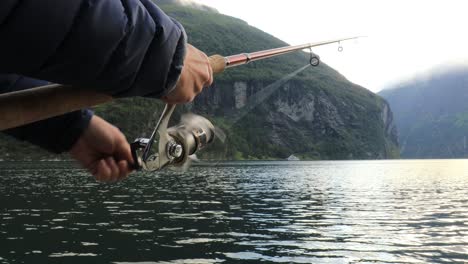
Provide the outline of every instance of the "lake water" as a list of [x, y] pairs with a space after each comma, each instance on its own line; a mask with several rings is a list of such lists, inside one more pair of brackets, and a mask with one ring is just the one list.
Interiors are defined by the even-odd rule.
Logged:
[[136, 263], [140, 264], [171, 263], [427, 263], [468, 263], [468, 160], [427, 160], [422, 161], [266, 162], [227, 163], [196, 166], [186, 173], [168, 171], [156, 174], [135, 174], [125, 181], [114, 185], [98, 184], [84, 172], [66, 163], [0, 163], [0, 263]]

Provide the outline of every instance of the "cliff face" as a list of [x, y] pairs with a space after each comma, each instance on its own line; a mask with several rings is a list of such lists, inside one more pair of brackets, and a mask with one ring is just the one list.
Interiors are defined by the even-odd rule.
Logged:
[[359, 159], [392, 158], [398, 156], [398, 140], [392, 113], [387, 103], [371, 93], [348, 82], [342, 89], [350, 90], [357, 89], [365, 97], [358, 100], [359, 96], [348, 96], [347, 93], [336, 94], [304, 81], [293, 79], [283, 84], [273, 91], [268, 91], [272, 86], [263, 82], [249, 81], [218, 82], [211, 88], [203, 93], [191, 106], [192, 111], [205, 114], [223, 120], [222, 123], [227, 124], [224, 129], [228, 131], [228, 155], [246, 158], [285, 158], [294, 153], [302, 158], [315, 159]]
[[399, 141], [397, 125], [392, 111], [390, 105], [385, 101], [383, 105], [382, 113], [381, 117], [384, 124], [385, 130], [385, 135], [395, 146], [399, 146]]

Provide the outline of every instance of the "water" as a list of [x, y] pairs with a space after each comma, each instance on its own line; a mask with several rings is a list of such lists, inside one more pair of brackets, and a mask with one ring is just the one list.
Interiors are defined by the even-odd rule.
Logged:
[[436, 160], [432, 161], [363, 161], [341, 162], [261, 162], [231, 163], [192, 167], [189, 173], [167, 172], [160, 174], [138, 174], [115, 186], [96, 183], [84, 172], [62, 163], [38, 163], [24, 164], [0, 163], [0, 263], [234, 263], [459, 263], [468, 262], [468, 160]]

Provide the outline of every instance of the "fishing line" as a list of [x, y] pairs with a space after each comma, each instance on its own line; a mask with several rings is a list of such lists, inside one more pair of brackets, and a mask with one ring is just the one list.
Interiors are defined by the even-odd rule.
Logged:
[[250, 97], [245, 105], [241, 110], [241, 111], [233, 120], [230, 127], [231, 127], [244, 117], [260, 104], [264, 102], [268, 98], [276, 91], [287, 82], [291, 79], [296, 76], [307, 68], [312, 66], [310, 63], [304, 66], [291, 73], [286, 75], [282, 78], [267, 86]]
[[[168, 128], [169, 122], [176, 105], [170, 104], [166, 104], [157, 124], [154, 129], [150, 138], [137, 138], [131, 145], [132, 155], [135, 162], [135, 168], [150, 171], [161, 170], [169, 165], [180, 168], [184, 171], [189, 167], [192, 161], [199, 160], [195, 157], [196, 152], [213, 143], [215, 138], [219, 139], [226, 148], [225, 135], [221, 129], [217, 129], [209, 120], [201, 116], [190, 114], [182, 115], [180, 124]], [[341, 41], [359, 38], [356, 37], [340, 39], [276, 48], [248, 53], [243, 53], [227, 56], [222, 56], [218, 54], [213, 55], [208, 58], [209, 62], [214, 74], [221, 74], [225, 69], [246, 64], [253, 61], [260, 60], [305, 49], [310, 49], [310, 59], [308, 64], [284, 76], [280, 79], [260, 90], [252, 96], [247, 99], [244, 107], [227, 125], [227, 129], [231, 128], [255, 108], [262, 103], [287, 82], [310, 66], [318, 66], [320, 62], [319, 56], [312, 52], [312, 47], [320, 46], [338, 42], [341, 47]], [[220, 156], [217, 156], [218, 161]]]
[[[227, 125], [226, 130], [230, 130], [234, 125], [245, 117], [245, 116], [271, 96], [277, 90], [290, 80], [309, 67], [315, 65], [310, 63], [284, 76], [280, 79], [269, 85], [257, 92], [248, 99], [244, 107], [240, 111], [240, 113], [235, 116], [230, 123], [230, 125]], [[225, 159], [227, 155], [227, 145], [225, 142], [226, 137], [225, 132], [218, 127], [215, 127], [217, 138], [225, 145], [223, 153]], [[194, 154], [191, 158], [192, 162], [188, 162], [186, 166], [182, 167], [182, 171], [186, 171], [188, 167], [193, 162], [198, 162], [198, 158]], [[220, 158], [214, 165], [218, 165], [221, 160]]]
[[[286, 83], [303, 71], [314, 64], [310, 63], [284, 76], [280, 79], [270, 84], [254, 94], [248, 98], [246, 104], [240, 109], [238, 114], [236, 113], [235, 117], [233, 117], [231, 122], [225, 126], [225, 130], [230, 130], [241, 120], [254, 109], [261, 104]], [[228, 144], [223, 142], [224, 146], [224, 153], [220, 153], [222, 157], [226, 160], [228, 151]], [[218, 131], [217, 133], [225, 136], [226, 138], [224, 131]], [[220, 159], [214, 164], [217, 165], [222, 160]], [[216, 128], [220, 130], [222, 129]]]

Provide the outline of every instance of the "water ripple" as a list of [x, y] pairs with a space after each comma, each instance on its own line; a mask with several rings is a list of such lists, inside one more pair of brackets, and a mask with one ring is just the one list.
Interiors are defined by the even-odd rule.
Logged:
[[192, 167], [189, 173], [167, 172], [156, 174], [136, 174], [125, 181], [114, 185], [97, 184], [85, 172], [66, 165], [40, 163], [22, 164], [22, 169], [11, 170], [17, 166], [0, 163], [0, 235], [0, 263], [80, 263], [84, 262], [144, 264], [185, 263], [416, 263], [462, 263], [468, 260], [468, 161], [462, 160], [441, 161], [370, 161], [348, 162], [290, 162], [228, 163]]

